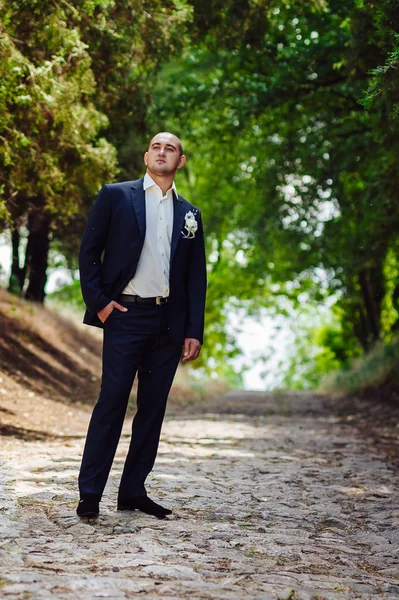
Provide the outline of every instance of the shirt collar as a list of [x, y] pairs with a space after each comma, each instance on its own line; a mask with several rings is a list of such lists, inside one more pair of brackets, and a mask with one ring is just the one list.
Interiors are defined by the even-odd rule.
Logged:
[[[155, 185], [159, 188], [158, 184], [156, 184], [156, 183], [148, 173], [146, 173], [144, 177], [143, 187], [145, 192], [148, 188], [149, 188]], [[174, 180], [171, 187], [171, 188], [176, 195], [177, 197], [177, 192]]]

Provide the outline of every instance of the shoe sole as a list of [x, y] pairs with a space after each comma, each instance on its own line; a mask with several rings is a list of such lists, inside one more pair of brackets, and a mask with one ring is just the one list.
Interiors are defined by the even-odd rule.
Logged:
[[118, 511], [128, 511], [132, 512], [137, 510], [138, 511], [144, 513], [142, 514], [147, 514], [150, 516], [155, 516], [156, 518], [163, 519], [172, 514], [172, 511], [169, 512], [156, 514], [152, 513], [148, 513], [138, 508], [134, 508], [123, 505], [118, 505], [117, 508]]

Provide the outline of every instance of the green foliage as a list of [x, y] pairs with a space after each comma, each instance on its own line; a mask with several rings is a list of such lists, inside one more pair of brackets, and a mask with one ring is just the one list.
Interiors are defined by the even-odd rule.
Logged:
[[347, 368], [336, 371], [330, 374], [323, 384], [321, 389], [343, 391], [349, 393], [360, 393], [378, 388], [383, 388], [389, 385], [397, 386], [399, 383], [399, 339], [396, 337], [389, 342], [379, 342], [370, 353], [351, 361]]
[[327, 374], [348, 365], [353, 358], [360, 356], [362, 352], [361, 347], [343, 325], [341, 310], [336, 304], [333, 309], [325, 315], [320, 315], [315, 306], [313, 309], [309, 306], [299, 311], [296, 322], [293, 327], [295, 338], [293, 343], [288, 351], [288, 355], [280, 364], [280, 369], [284, 374], [279, 387], [286, 389], [302, 390], [307, 389], [319, 389]]
[[5, 223], [8, 221], [10, 214], [9, 216], [9, 211], [8, 211], [6, 202], [4, 200], [0, 200], [0, 225], [1, 223]]
[[[295, 303], [301, 294], [318, 303], [329, 296], [336, 298], [343, 343], [347, 345], [346, 358], [335, 355], [331, 336], [325, 335], [325, 353], [317, 357], [313, 385], [323, 372], [345, 362], [355, 345], [359, 351], [368, 351], [378, 339], [393, 329], [397, 319], [399, 278], [396, 269], [387, 270], [387, 261], [396, 261], [399, 214], [397, 206], [397, 181], [399, 140], [394, 114], [382, 101], [361, 104], [378, 68], [388, 56], [394, 74], [393, 47], [397, 42], [389, 16], [393, 3], [385, 2], [377, 9], [369, 3], [331, 1], [323, 3], [261, 3], [263, 16], [249, 41], [242, 35], [231, 36], [230, 26], [241, 32], [234, 2], [219, 16], [202, 14], [203, 21], [211, 24], [204, 44], [200, 41], [182, 56], [180, 63], [173, 62], [164, 70], [159, 82], [153, 116], [161, 127], [179, 130], [193, 155], [187, 179], [180, 187], [202, 207], [209, 237], [211, 310], [213, 319], [221, 323], [225, 302], [244, 301], [251, 305], [277, 306], [282, 295]], [[393, 77], [388, 85], [384, 79], [384, 93], [393, 101], [399, 87]], [[307, 362], [306, 347], [292, 369]], [[220, 44], [217, 31], [228, 32], [228, 42]]]
[[[38, 199], [53, 216], [53, 229], [69, 221], [83, 209], [87, 211], [95, 194], [104, 182], [114, 179], [117, 172], [116, 149], [120, 152], [119, 166], [131, 173], [142, 168], [142, 135], [147, 132], [145, 114], [151, 87], [147, 74], [155, 72], [165, 55], [169, 56], [180, 49], [184, 39], [185, 24], [190, 18], [191, 9], [180, 2], [165, 4], [155, 0], [150, 3], [134, 0], [116, 3], [100, 0], [80, 1], [58, 4], [28, 0], [23, 3], [7, 0], [0, 5], [1, 49], [0, 74], [0, 134], [3, 143], [0, 147], [0, 181], [14, 217], [18, 218], [26, 213], [31, 199]], [[133, 143], [132, 136], [135, 131], [139, 137]]]
[[25, 213], [33, 199], [36, 206], [42, 205], [60, 221], [67, 220], [81, 209], [82, 197], [94, 194], [105, 177], [112, 177], [116, 171], [116, 150], [99, 133], [108, 123], [106, 117], [96, 109], [93, 100], [96, 84], [91, 67], [91, 59], [77, 29], [68, 25], [64, 8], [31, 1], [23, 3], [5, 2], [1, 5], [0, 16], [2, 27], [2, 49], [0, 96], [4, 109], [0, 132], [3, 141], [0, 158], [2, 165], [0, 182], [8, 199], [10, 212], [16, 219]]
[[68, 17], [78, 27], [92, 61], [91, 67], [96, 81], [96, 105], [108, 116], [109, 122], [106, 132], [107, 138], [118, 149], [118, 159], [121, 179], [131, 179], [142, 173], [143, 167], [142, 155], [149, 138], [155, 133], [147, 116], [147, 110], [158, 70], [163, 63], [181, 51], [187, 39], [187, 29], [192, 17], [192, 8], [183, 0], [169, 0], [165, 2], [158, 0], [125, 0], [121, 2], [94, 0], [81, 0], [73, 3], [77, 10], [67, 9]]
[[51, 305], [59, 306], [62, 310], [68, 310], [72, 312], [76, 312], [76, 314], [83, 315], [86, 308], [83, 301], [81, 292], [80, 283], [79, 281], [74, 281], [73, 283], [66, 285], [50, 294], [48, 298]]
[[398, 328], [399, 322], [399, 291], [398, 287], [399, 275], [399, 253], [397, 248], [390, 247], [388, 251], [385, 260], [383, 270], [385, 282], [385, 295], [382, 302], [381, 321], [382, 339], [385, 341], [391, 341]]
[[399, 15], [398, 6], [396, 0], [383, 0], [385, 1], [369, 6], [373, 17], [375, 32], [375, 39], [382, 51], [380, 64], [373, 69], [369, 87], [367, 90], [362, 102], [366, 108], [377, 107], [389, 115], [393, 120], [397, 120], [399, 115], [399, 76], [398, 72], [399, 58]]
[[185, 41], [185, 29], [191, 18], [192, 8], [180, 0], [165, 3], [158, 0], [125, 0], [119, 4], [109, 0], [79, 0], [57, 3], [40, 0], [6, 0], [0, 4], [0, 163], [0, 187], [4, 200], [0, 200], [0, 229], [10, 227], [18, 231], [27, 224], [29, 232], [29, 253], [22, 268], [14, 256], [11, 279], [15, 277], [19, 291], [24, 288], [24, 279], [29, 276], [28, 292], [31, 299], [43, 300], [46, 260], [42, 256], [51, 236], [58, 249], [65, 253], [70, 263], [74, 264], [85, 221], [95, 195], [103, 184], [117, 178], [132, 178], [142, 171], [143, 137], [148, 139], [150, 128], [146, 120], [147, 107], [156, 73], [162, 61], [180, 50]]

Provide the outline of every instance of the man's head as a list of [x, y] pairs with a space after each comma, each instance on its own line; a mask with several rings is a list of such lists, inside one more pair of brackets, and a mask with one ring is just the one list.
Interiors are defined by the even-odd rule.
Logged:
[[149, 175], [162, 176], [174, 175], [176, 171], [184, 166], [186, 159], [183, 153], [183, 148], [180, 139], [174, 134], [167, 132], [161, 132], [153, 137], [149, 145], [148, 150], [144, 155], [144, 159]]

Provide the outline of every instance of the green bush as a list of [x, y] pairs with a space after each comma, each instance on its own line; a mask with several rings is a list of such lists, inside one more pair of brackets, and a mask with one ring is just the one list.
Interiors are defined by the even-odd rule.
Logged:
[[74, 312], [79, 312], [83, 314], [86, 308], [83, 301], [80, 286], [80, 282], [77, 280], [48, 295], [47, 298], [49, 304], [53, 306], [59, 307], [62, 309], [72, 310]]
[[332, 373], [323, 383], [322, 388], [326, 390], [336, 390], [353, 393], [361, 393], [373, 388], [380, 388], [388, 384], [399, 385], [399, 338], [394, 338], [390, 343], [378, 343], [370, 353], [364, 356], [355, 359], [351, 362], [349, 367]]

